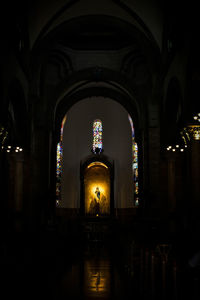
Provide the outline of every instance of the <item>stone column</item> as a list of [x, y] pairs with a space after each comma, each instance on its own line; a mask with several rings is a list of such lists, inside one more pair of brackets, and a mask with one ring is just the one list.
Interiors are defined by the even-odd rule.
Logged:
[[149, 150], [148, 160], [149, 172], [149, 187], [148, 192], [149, 194], [148, 201], [150, 201], [150, 205], [151, 209], [153, 209], [155, 213], [155, 215], [160, 215], [160, 210], [162, 207], [160, 196], [159, 173], [160, 175], [160, 138], [159, 117], [158, 119], [159, 114], [159, 110], [157, 106], [155, 105], [151, 105], [149, 109], [149, 139], [148, 137], [149, 143]]
[[24, 160], [23, 153], [19, 152], [17, 153], [13, 153], [14, 173], [14, 191], [13, 189], [14, 194], [13, 196], [14, 204], [13, 202], [14, 207], [13, 207], [15, 219], [14, 217], [14, 227], [16, 231], [20, 231], [22, 230], [23, 222], [23, 211], [24, 191]]
[[51, 138], [51, 134], [50, 121], [51, 115], [49, 106], [45, 103], [44, 99], [40, 99], [36, 97], [32, 97], [34, 104], [31, 114], [32, 114], [31, 143], [30, 148], [30, 200], [27, 206], [27, 214], [29, 217], [28, 221], [30, 226], [30, 230], [36, 231], [47, 225], [48, 220], [50, 191], [50, 160]]
[[194, 206], [199, 209], [200, 209], [200, 126], [188, 126], [188, 130], [190, 134], [191, 141], [190, 146], [190, 159], [191, 177], [191, 192]]
[[16, 212], [21, 212], [23, 208], [23, 179], [24, 181], [23, 174], [23, 162], [24, 164], [23, 154], [19, 153], [15, 154], [15, 184], [14, 188], [15, 202], [15, 208]]
[[176, 175], [176, 166], [175, 164], [177, 155], [174, 153], [169, 153], [168, 156], [168, 179], [167, 177], [168, 183], [168, 212], [171, 213], [175, 211], [176, 207], [176, 183], [175, 179]]
[[46, 224], [48, 216], [49, 189], [50, 166], [49, 159], [49, 153], [50, 147], [49, 142], [49, 131], [47, 127], [43, 123], [43, 126], [35, 126], [34, 130], [34, 134], [31, 152], [31, 171], [30, 194], [29, 213], [31, 220], [32, 225], [37, 227]]
[[25, 196], [24, 195], [24, 157], [23, 153], [17, 150], [17, 152], [13, 151], [13, 148], [12, 151], [8, 153], [6, 153], [6, 155], [5, 159], [7, 160], [8, 164], [7, 163], [8, 181], [7, 185], [8, 191], [7, 199], [8, 204], [8, 208], [9, 226], [11, 230], [21, 231], [22, 230], [23, 220], [23, 201]]
[[194, 126], [196, 125], [188, 125], [187, 129], [190, 135], [190, 180], [188, 183], [188, 187], [190, 190], [189, 192], [188, 205], [190, 212], [191, 229], [193, 236], [198, 235], [198, 230], [200, 226], [200, 172], [200, 125]]

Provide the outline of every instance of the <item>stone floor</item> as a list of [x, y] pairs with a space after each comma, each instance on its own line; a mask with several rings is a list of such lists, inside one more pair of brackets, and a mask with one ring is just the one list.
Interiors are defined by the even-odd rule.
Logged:
[[191, 248], [178, 239], [159, 238], [136, 235], [130, 231], [129, 233], [116, 231], [104, 236], [98, 231], [72, 236], [60, 234], [53, 230], [43, 230], [38, 235], [10, 234], [0, 243], [0, 270], [1, 278], [0, 283], [2, 296], [5, 293], [2, 299], [12, 299], [16, 297], [23, 299], [92, 299], [135, 299], [139, 300], [146, 299], [186, 299], [195, 300], [200, 299], [200, 275], [198, 247]]

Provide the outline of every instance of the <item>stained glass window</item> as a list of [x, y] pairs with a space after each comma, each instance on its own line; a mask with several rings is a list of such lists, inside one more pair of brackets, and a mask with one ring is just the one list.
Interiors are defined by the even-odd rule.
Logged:
[[138, 206], [139, 204], [139, 198], [138, 196], [139, 192], [138, 175], [138, 146], [135, 140], [135, 134], [133, 122], [129, 114], [128, 117], [131, 126], [132, 136], [132, 167], [133, 175], [134, 193], [134, 202], [135, 206]]
[[60, 140], [58, 144], [57, 145], [57, 157], [56, 174], [56, 206], [58, 206], [59, 208], [61, 197], [61, 179], [62, 173], [63, 155], [63, 143], [62, 145], [63, 137], [63, 133], [64, 125], [66, 121], [66, 115], [63, 119], [61, 126], [60, 136]]
[[102, 150], [102, 124], [101, 120], [95, 120], [93, 123], [93, 152], [96, 152], [96, 149], [99, 149], [100, 153]]

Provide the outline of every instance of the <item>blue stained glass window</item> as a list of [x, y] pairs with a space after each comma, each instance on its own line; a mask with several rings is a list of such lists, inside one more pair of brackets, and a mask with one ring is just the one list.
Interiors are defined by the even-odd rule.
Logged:
[[61, 193], [61, 179], [62, 173], [63, 155], [63, 147], [62, 143], [63, 139], [63, 131], [66, 120], [66, 114], [65, 117], [64, 117], [61, 125], [60, 136], [60, 140], [58, 144], [57, 145], [57, 154], [56, 171], [56, 206], [58, 206], [60, 205]]
[[93, 150], [95, 153], [96, 149], [96, 148], [100, 149], [101, 152], [102, 148], [102, 124], [101, 120], [95, 120], [93, 123]]
[[135, 140], [135, 132], [133, 123], [132, 119], [130, 115], [128, 115], [128, 118], [131, 126], [132, 136], [132, 165], [133, 175], [134, 193], [134, 202], [135, 206], [138, 206], [139, 204], [139, 200], [138, 196], [139, 192], [138, 175], [138, 146]]

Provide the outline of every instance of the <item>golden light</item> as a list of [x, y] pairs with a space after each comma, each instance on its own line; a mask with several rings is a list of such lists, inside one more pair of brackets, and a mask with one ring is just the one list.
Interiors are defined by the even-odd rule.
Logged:
[[200, 125], [189, 125], [187, 128], [191, 136], [191, 138], [193, 138], [195, 140], [200, 140]]
[[173, 148], [172, 151], [175, 152], [177, 150]]
[[107, 167], [104, 163], [100, 162], [96, 161], [98, 162], [94, 162], [87, 166], [87, 170], [88, 169], [94, 166], [102, 166], [106, 168], [107, 169], [108, 169], [108, 165]]
[[106, 297], [106, 299], [110, 299], [110, 287], [111, 273], [110, 266], [106, 260], [99, 260], [98, 264], [98, 266], [94, 260], [90, 259], [85, 262], [84, 269], [85, 274], [84, 279], [84, 286], [85, 294], [90, 297], [85, 297], [92, 299], [96, 298], [101, 299]]
[[196, 116], [193, 117], [195, 121], [196, 120], [199, 118]]

